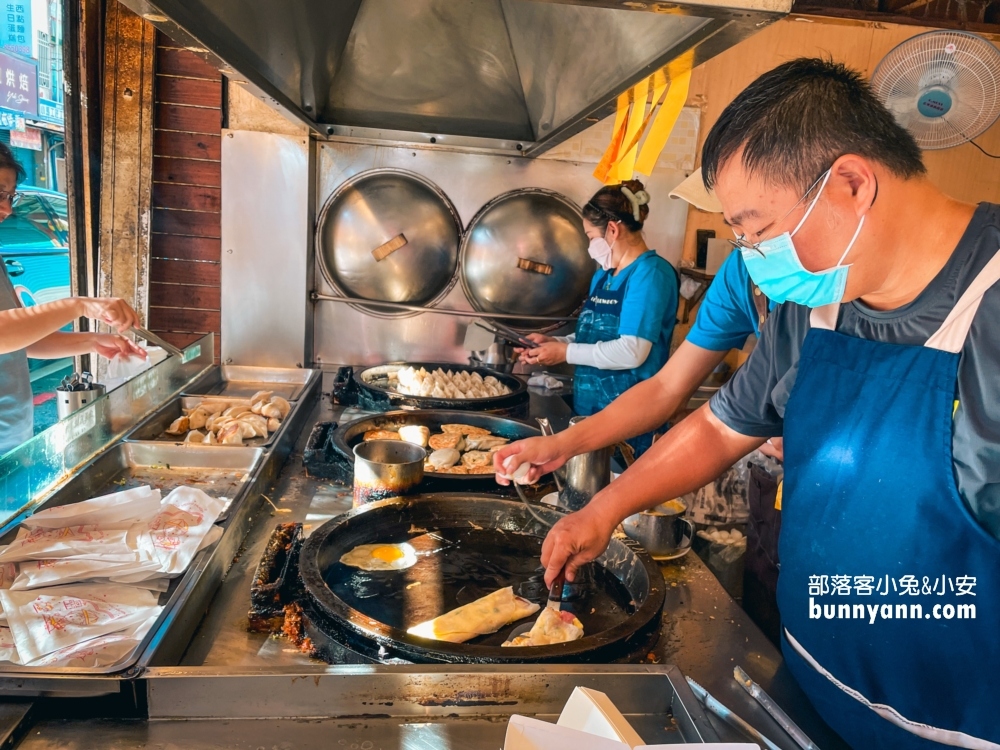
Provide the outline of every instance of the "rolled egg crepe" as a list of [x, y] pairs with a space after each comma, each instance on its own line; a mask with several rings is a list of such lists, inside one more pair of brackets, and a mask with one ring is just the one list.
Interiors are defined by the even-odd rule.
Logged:
[[542, 646], [573, 641], [583, 637], [584, 631], [582, 623], [571, 613], [567, 611], [559, 611], [547, 606], [541, 613], [530, 631], [502, 644], [503, 647], [520, 646]]
[[531, 615], [538, 611], [540, 606], [521, 597], [514, 595], [512, 587], [507, 587], [444, 614], [432, 620], [421, 623], [408, 629], [408, 634], [430, 639], [456, 643], [463, 643], [475, 637], [495, 632], [504, 626]]

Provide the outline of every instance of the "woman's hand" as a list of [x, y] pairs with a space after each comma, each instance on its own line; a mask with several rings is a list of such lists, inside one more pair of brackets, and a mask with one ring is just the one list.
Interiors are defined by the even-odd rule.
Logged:
[[138, 356], [144, 359], [148, 356], [146, 351], [124, 336], [117, 334], [91, 334], [93, 350], [101, 356], [109, 360], [113, 359], [117, 356], [127, 357], [132, 356]]
[[[563, 449], [559, 434], [554, 436], [533, 437], [509, 444], [494, 453], [493, 459], [497, 483], [507, 486], [511, 483], [501, 475], [511, 475], [516, 468], [524, 463], [529, 463], [531, 468], [525, 478], [528, 483], [534, 483], [543, 475], [561, 467], [572, 456]], [[506, 465], [509, 459], [509, 467]]]
[[558, 521], [548, 533], [542, 547], [541, 561], [545, 569], [545, 584], [550, 587], [561, 571], [565, 570], [566, 581], [572, 582], [578, 569], [583, 565], [596, 559], [606, 550], [617, 522], [603, 517], [589, 504], [580, 511], [571, 514]]
[[140, 320], [138, 314], [126, 301], [118, 298], [76, 297], [75, 301], [79, 307], [81, 316], [98, 320], [116, 329], [119, 333], [123, 333], [133, 326], [140, 326]]
[[553, 340], [541, 344], [536, 348], [521, 352], [520, 357], [521, 361], [527, 364], [537, 364], [545, 366], [553, 366], [566, 362], [566, 355], [568, 344], [563, 342]]

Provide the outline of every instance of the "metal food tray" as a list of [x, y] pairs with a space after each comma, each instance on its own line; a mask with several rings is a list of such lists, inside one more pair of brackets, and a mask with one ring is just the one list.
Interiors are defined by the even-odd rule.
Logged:
[[215, 369], [202, 380], [191, 385], [182, 395], [189, 396], [220, 396], [233, 399], [249, 398], [259, 391], [271, 391], [289, 401], [297, 401], [312, 377], [318, 374], [318, 370], [294, 368], [278, 368], [226, 365]]
[[[235, 405], [243, 403], [249, 406], [249, 400], [240, 398], [225, 399], [215, 396], [183, 396], [169, 402], [157, 410], [141, 423], [129, 434], [128, 439], [136, 441], [154, 441], [158, 443], [168, 443], [189, 448], [206, 448], [212, 450], [220, 448], [230, 449], [244, 447], [266, 447], [272, 444], [281, 430], [270, 433], [267, 438], [259, 437], [244, 439], [242, 445], [184, 443], [184, 435], [168, 435], [165, 431], [173, 421], [182, 415], [182, 409], [193, 408], [207, 399], [226, 400]], [[285, 420], [281, 420], [283, 428]]]
[[[237, 504], [241, 502], [264, 453], [260, 448], [234, 448], [226, 451], [216, 451], [207, 446], [183, 446], [154, 443], [123, 442], [110, 448], [95, 458], [34, 511], [65, 505], [147, 484], [161, 490], [164, 497], [177, 486], [193, 486], [218, 497], [229, 497], [232, 501], [216, 522], [224, 526]], [[30, 667], [0, 662], [0, 674], [77, 675], [103, 675], [121, 672], [133, 664], [168, 618], [184, 593], [198, 577], [204, 560], [214, 550], [207, 548], [197, 553], [184, 574], [172, 580], [169, 589], [159, 597], [163, 609], [157, 621], [143, 640], [130, 654], [111, 666], [91, 668], [71, 667]], [[0, 539], [0, 544], [9, 544], [17, 534], [15, 527]], [[0, 693], [17, 692], [17, 687], [2, 685]]]
[[[696, 744], [719, 741], [719, 737], [676, 666], [643, 664], [622, 666], [585, 665], [477, 666], [331, 666], [308, 671], [289, 669], [267, 672], [237, 667], [205, 672], [186, 668], [151, 669], [147, 674], [149, 720], [155, 720], [160, 741], [178, 747], [189, 746], [196, 735], [199, 747], [208, 747], [213, 739], [225, 736], [227, 746], [267, 747], [288, 745], [292, 725], [296, 747], [446, 748], [464, 750], [502, 747], [510, 715], [524, 715], [554, 723], [576, 686], [604, 692], [648, 744]], [[125, 722], [117, 722], [116, 744], [132, 746], [148, 740], [141, 722], [133, 732]]]

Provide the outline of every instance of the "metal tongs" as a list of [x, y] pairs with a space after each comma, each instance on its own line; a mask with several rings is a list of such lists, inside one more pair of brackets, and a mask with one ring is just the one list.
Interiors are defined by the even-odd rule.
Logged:
[[56, 390], [65, 391], [87, 391], [93, 389], [93, 375], [89, 372], [85, 371], [81, 373], [75, 373], [65, 376]]
[[489, 332], [515, 346], [532, 349], [539, 346], [516, 331], [494, 321], [478, 320], [474, 323], [479, 327]]
[[819, 750], [815, 744], [773, 700], [758, 684], [754, 682], [740, 666], [735, 666], [734, 671], [734, 678], [778, 723], [791, 738], [804, 750]]
[[133, 326], [131, 330], [134, 332], [136, 336], [143, 339], [148, 343], [158, 346], [170, 355], [181, 358], [183, 357], [183, 351], [164, 340], [155, 334], [141, 327]]

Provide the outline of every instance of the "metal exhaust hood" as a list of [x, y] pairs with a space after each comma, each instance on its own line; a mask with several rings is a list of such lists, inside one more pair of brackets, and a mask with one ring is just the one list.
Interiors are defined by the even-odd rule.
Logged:
[[427, 143], [535, 156], [610, 114], [617, 95], [692, 48], [696, 66], [790, 12], [791, 0], [691, 0], [679, 3], [621, 0], [280, 0], [123, 0], [125, 4], [179, 42], [188, 46], [320, 136], [391, 142]]

